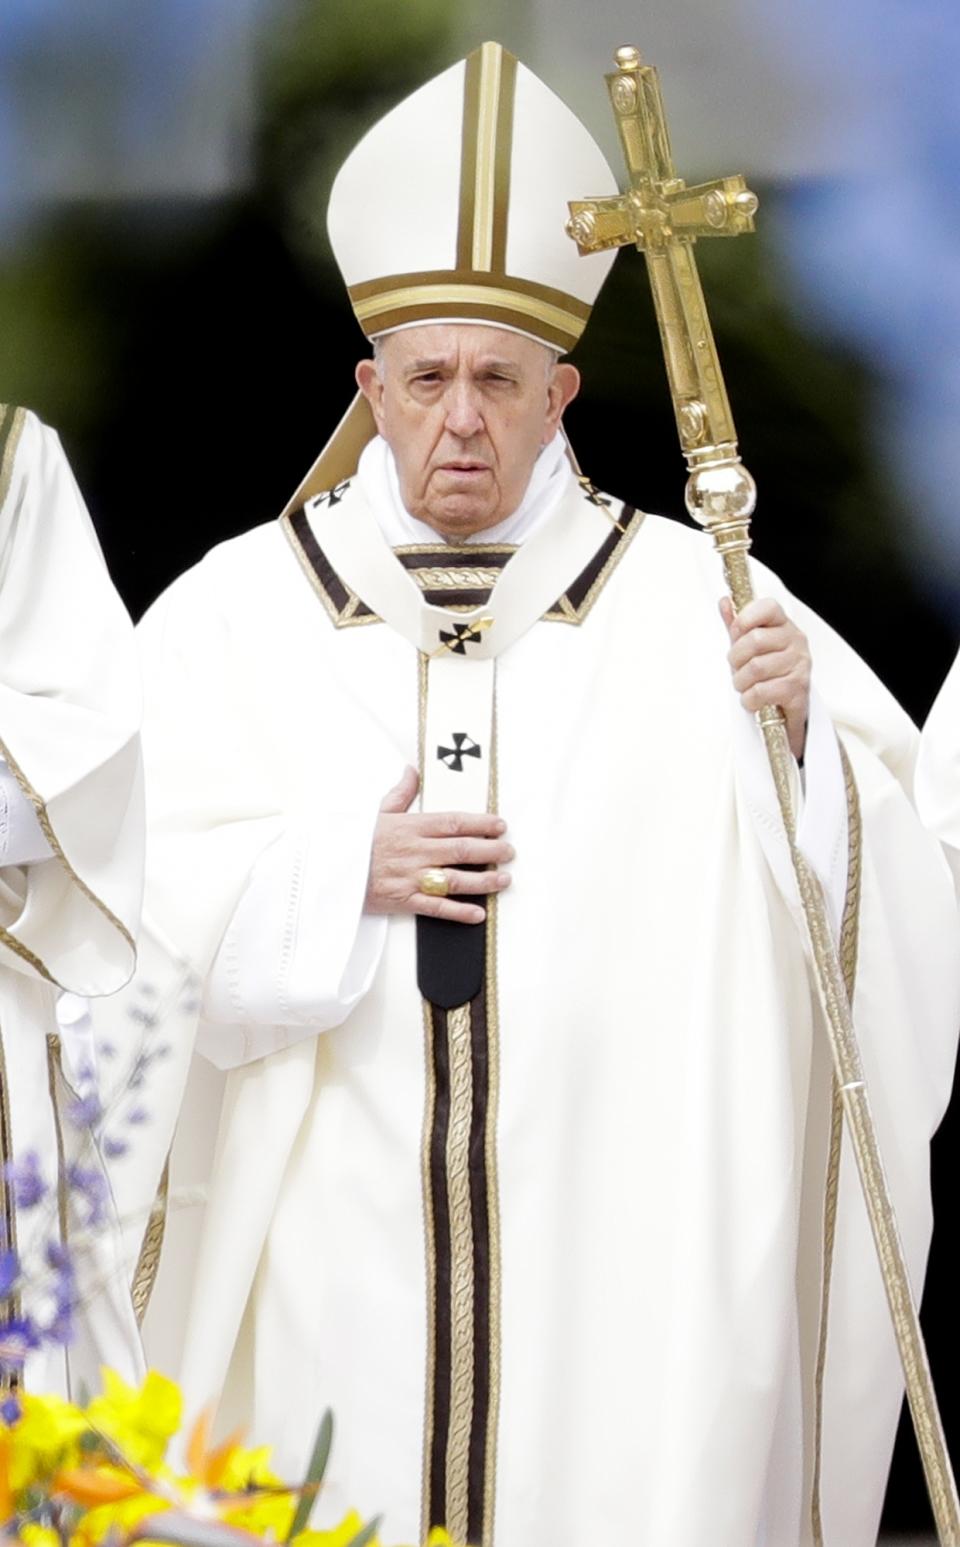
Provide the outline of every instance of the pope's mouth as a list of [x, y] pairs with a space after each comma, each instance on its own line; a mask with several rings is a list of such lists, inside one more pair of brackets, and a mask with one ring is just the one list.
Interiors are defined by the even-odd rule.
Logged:
[[488, 465], [477, 462], [465, 461], [442, 464], [438, 470], [443, 474], [454, 479], [474, 479], [490, 472]]

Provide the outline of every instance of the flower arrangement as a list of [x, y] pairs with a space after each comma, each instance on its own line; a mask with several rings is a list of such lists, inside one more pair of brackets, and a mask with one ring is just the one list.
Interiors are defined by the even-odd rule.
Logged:
[[[291, 1547], [380, 1547], [378, 1518], [365, 1524], [354, 1511], [329, 1530], [309, 1529], [310, 1510], [323, 1479], [334, 1430], [330, 1413], [321, 1420], [305, 1482], [297, 1488], [285, 1483], [271, 1471], [269, 1447], [247, 1448], [237, 1434], [214, 1446], [210, 1441], [207, 1419], [200, 1417], [186, 1443], [186, 1469], [178, 1469], [167, 1458], [168, 1448], [181, 1423], [181, 1395], [175, 1383], [152, 1371], [137, 1390], [106, 1369], [103, 1392], [82, 1405], [26, 1392], [8, 1396], [0, 1412], [0, 1539], [25, 1547], [131, 1547], [135, 1542], [178, 1543], [185, 1547], [247, 1547], [250, 1542], [287, 1544]], [[433, 1530], [426, 1547], [455, 1547], [444, 1530]]]
[[[269, 1447], [247, 1448], [238, 1433], [213, 1445], [206, 1417], [197, 1421], [184, 1444], [185, 1467], [174, 1464], [168, 1452], [181, 1427], [182, 1397], [176, 1384], [153, 1371], [135, 1388], [114, 1371], [104, 1368], [102, 1392], [75, 1402], [23, 1389], [31, 1354], [49, 1345], [64, 1349], [77, 1340], [85, 1287], [95, 1293], [97, 1246], [119, 1225], [104, 1163], [127, 1155], [134, 1132], [151, 1118], [141, 1094], [151, 1067], [170, 1051], [157, 1037], [172, 1008], [190, 1013], [197, 985], [188, 979], [175, 982], [167, 1003], [146, 983], [128, 1014], [137, 1024], [140, 1046], [111, 1100], [103, 1101], [94, 1067], [81, 1062], [63, 1109], [66, 1154], [47, 1163], [33, 1150], [0, 1164], [0, 1191], [7, 1206], [0, 1213], [0, 1547], [131, 1547], [137, 1543], [179, 1544], [183, 1547], [245, 1547], [266, 1543], [284, 1547], [381, 1547], [378, 1518], [366, 1523], [353, 1510], [331, 1529], [310, 1529], [310, 1514], [324, 1476], [334, 1430], [329, 1411], [321, 1420], [304, 1482], [291, 1486], [271, 1470]], [[433, 1530], [425, 1547], [456, 1547], [444, 1530]], [[105, 1061], [118, 1056], [114, 1046], [100, 1042], [96, 1054]], [[4, 1220], [11, 1211], [24, 1230], [6, 1234]]]

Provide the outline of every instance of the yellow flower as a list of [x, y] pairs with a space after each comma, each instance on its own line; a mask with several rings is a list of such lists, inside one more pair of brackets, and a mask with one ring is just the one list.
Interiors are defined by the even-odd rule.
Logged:
[[457, 1547], [453, 1539], [443, 1527], [434, 1527], [431, 1531], [427, 1540], [426, 1547]]
[[128, 1385], [112, 1370], [105, 1368], [103, 1372], [104, 1393], [92, 1399], [87, 1408], [87, 1416], [91, 1425], [111, 1438], [127, 1459], [147, 1469], [155, 1467], [163, 1460], [169, 1440], [179, 1427], [182, 1404], [180, 1392], [174, 1383], [154, 1371], [149, 1371], [139, 1390]]
[[91, 1547], [108, 1537], [123, 1540], [145, 1519], [168, 1510], [172, 1506], [169, 1502], [150, 1493], [141, 1491], [133, 1496], [116, 1502], [105, 1503], [84, 1513], [71, 1538], [71, 1547]]
[[218, 1512], [225, 1523], [248, 1532], [254, 1537], [276, 1542], [284, 1542], [293, 1517], [294, 1507], [287, 1496], [276, 1496], [262, 1495], [251, 1503], [240, 1507], [221, 1507]]
[[24, 1547], [60, 1547], [60, 1539], [57, 1532], [51, 1527], [44, 1526], [34, 1523], [22, 1524], [18, 1529], [18, 1538]]
[[9, 1430], [8, 1487], [15, 1494], [25, 1487], [44, 1480], [60, 1467], [76, 1465], [79, 1455], [79, 1441], [87, 1427], [86, 1418], [75, 1406], [55, 1396], [40, 1396], [25, 1392], [20, 1398], [21, 1416]]
[[[350, 1511], [337, 1526], [327, 1530], [309, 1530], [299, 1533], [293, 1540], [290, 1547], [347, 1547], [361, 1531], [364, 1523], [356, 1511]], [[378, 1536], [374, 1536], [368, 1547], [383, 1547]]]

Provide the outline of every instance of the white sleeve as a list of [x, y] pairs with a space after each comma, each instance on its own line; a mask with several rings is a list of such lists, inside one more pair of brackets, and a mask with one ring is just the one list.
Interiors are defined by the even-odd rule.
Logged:
[[[932, 708], [922, 731], [915, 783], [917, 809], [925, 826], [953, 850], [960, 850], [960, 654], [958, 654]], [[950, 857], [955, 869], [960, 869], [955, 852]]]
[[24, 793], [5, 760], [0, 756], [0, 867], [29, 865], [52, 858], [53, 851], [41, 828], [34, 806]]
[[798, 807], [797, 845], [823, 887], [834, 938], [839, 939], [846, 899], [849, 856], [849, 832], [846, 784], [836, 731], [826, 707], [816, 691], [811, 689], [803, 772], [803, 795]]
[[[814, 688], [811, 692], [802, 781], [798, 769], [792, 785], [797, 824], [797, 846], [813, 869], [824, 890], [830, 921], [835, 938], [839, 937], [846, 895], [848, 858], [848, 826], [845, 782], [836, 733], [830, 715]], [[765, 854], [779, 888], [801, 924], [802, 912], [790, 855], [761, 731], [754, 717], [735, 700], [735, 749], [742, 787]]]
[[277, 839], [257, 860], [224, 935], [205, 984], [197, 1048], [220, 1068], [232, 1067], [282, 1049], [303, 1038], [339, 1026], [368, 990], [373, 980], [385, 942], [387, 919], [363, 912], [376, 813], [351, 813], [327, 822], [323, 832], [294, 831]]

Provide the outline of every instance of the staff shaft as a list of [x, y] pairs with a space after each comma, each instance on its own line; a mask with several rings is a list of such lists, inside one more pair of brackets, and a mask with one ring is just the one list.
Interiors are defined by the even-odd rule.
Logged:
[[[734, 425], [692, 247], [698, 237], [736, 235], [752, 229], [757, 200], [737, 177], [688, 188], [675, 174], [657, 73], [633, 48], [621, 48], [616, 54], [617, 70], [606, 77], [631, 183], [625, 195], [571, 202], [568, 231], [583, 253], [632, 243], [645, 253], [681, 444], [689, 470], [686, 492], [687, 511], [712, 535], [735, 610], [739, 611], [754, 597], [748, 562], [750, 518], [756, 503], [756, 485], [739, 458]], [[820, 883], [797, 845], [791, 776], [792, 762], [782, 710], [766, 707], [758, 715], [798, 889], [839, 1092], [871, 1227], [904, 1375], [906, 1391], [941, 1547], [960, 1547], [960, 1505], [866, 1085], [850, 1002]]]

